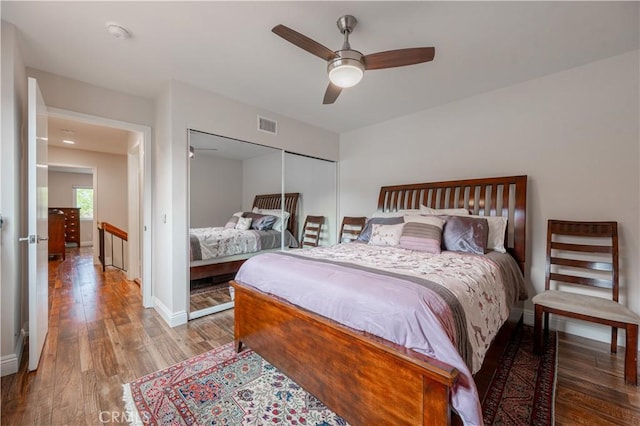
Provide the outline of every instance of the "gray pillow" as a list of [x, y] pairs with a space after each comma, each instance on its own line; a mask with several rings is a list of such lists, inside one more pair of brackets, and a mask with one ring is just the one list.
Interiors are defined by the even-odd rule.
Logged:
[[264, 215], [251, 212], [245, 212], [242, 217], [248, 217], [252, 219], [251, 229], [262, 231], [271, 230], [276, 221], [277, 217], [270, 215]]
[[403, 216], [392, 217], [386, 217], [372, 218], [368, 219], [364, 228], [361, 232], [357, 239], [358, 241], [369, 242], [371, 237], [372, 229], [373, 224], [377, 224], [392, 225], [402, 223], [404, 222]]
[[482, 218], [476, 218], [465, 216], [440, 216], [447, 221], [444, 226], [442, 237], [443, 246], [445, 250], [463, 252], [467, 252], [477, 254], [485, 254], [487, 251], [489, 226], [487, 220]]

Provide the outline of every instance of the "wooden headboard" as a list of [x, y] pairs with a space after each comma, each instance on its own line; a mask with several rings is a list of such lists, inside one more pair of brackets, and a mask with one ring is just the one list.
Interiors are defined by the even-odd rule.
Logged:
[[404, 209], [419, 209], [421, 204], [434, 209], [455, 208], [465, 208], [475, 215], [488, 216], [501, 216], [509, 218], [505, 238], [505, 246], [507, 250], [517, 261], [523, 274], [525, 269], [526, 196], [527, 182], [527, 175], [490, 178], [485, 178], [389, 186], [381, 187], [378, 203], [378, 210], [385, 211], [394, 211]]
[[[299, 193], [284, 193], [284, 210], [289, 212], [290, 216], [287, 228], [293, 235], [296, 240], [298, 239], [298, 225], [297, 212], [299, 196]], [[282, 208], [282, 194], [279, 193], [275, 194], [268, 194], [256, 195], [252, 206], [261, 209], [276, 209], [278, 210]]]

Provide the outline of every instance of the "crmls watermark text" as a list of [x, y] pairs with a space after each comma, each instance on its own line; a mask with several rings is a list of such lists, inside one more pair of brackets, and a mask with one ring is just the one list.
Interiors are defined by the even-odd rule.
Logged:
[[102, 424], [128, 424], [132, 423], [137, 424], [148, 424], [150, 419], [148, 417], [148, 413], [146, 413], [141, 417], [137, 411], [133, 414], [124, 412], [116, 411], [101, 411], [98, 415], [99, 422]]

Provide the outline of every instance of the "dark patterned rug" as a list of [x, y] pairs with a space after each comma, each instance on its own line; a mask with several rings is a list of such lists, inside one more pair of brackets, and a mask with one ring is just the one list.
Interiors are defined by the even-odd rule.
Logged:
[[500, 368], [496, 372], [482, 404], [484, 421], [485, 425], [551, 425], [553, 421], [557, 359], [557, 337], [554, 331], [545, 337], [543, 354], [539, 356], [533, 354], [533, 328], [528, 326], [524, 326], [517, 329], [508, 345], [499, 363]]
[[[347, 425], [344, 420], [329, 410], [319, 401], [251, 350], [236, 354], [231, 343], [124, 385], [124, 398], [129, 420], [134, 424], [177, 425], [253, 425], [274, 424], [297, 425]], [[555, 383], [556, 339], [553, 334], [548, 342], [544, 356], [539, 357], [532, 354], [532, 328], [524, 326], [515, 333], [504, 354], [483, 404], [485, 424], [506, 425], [540, 425], [551, 424]]]

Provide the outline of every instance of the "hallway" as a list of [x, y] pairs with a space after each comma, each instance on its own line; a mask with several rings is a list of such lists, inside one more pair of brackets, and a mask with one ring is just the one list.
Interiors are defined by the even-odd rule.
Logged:
[[19, 373], [2, 378], [2, 425], [63, 425], [96, 425], [108, 423], [126, 423], [122, 400], [122, 384], [233, 340], [233, 310], [195, 320], [186, 325], [171, 329], [153, 309], [142, 309], [140, 289], [135, 283], [126, 280], [123, 273], [117, 270], [108, 270], [103, 276], [99, 266], [94, 266], [90, 247], [68, 249], [65, 262], [58, 259], [49, 261], [49, 293], [50, 315], [49, 332], [38, 370], [31, 373], [26, 372], [27, 355], [23, 355]]

